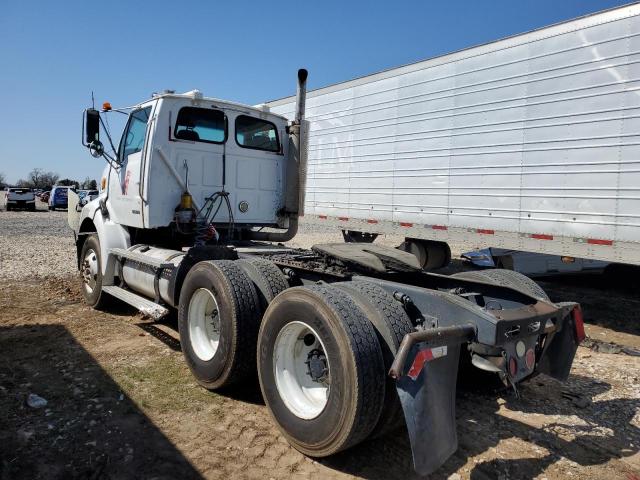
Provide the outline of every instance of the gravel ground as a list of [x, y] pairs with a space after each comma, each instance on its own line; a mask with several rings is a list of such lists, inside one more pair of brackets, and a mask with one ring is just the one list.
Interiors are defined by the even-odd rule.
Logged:
[[75, 250], [72, 232], [66, 222], [66, 212], [62, 211], [49, 212], [46, 205], [38, 201], [37, 212], [21, 211], [0, 212], [0, 279], [17, 279], [34, 276], [64, 276], [76, 272], [74, 261]]

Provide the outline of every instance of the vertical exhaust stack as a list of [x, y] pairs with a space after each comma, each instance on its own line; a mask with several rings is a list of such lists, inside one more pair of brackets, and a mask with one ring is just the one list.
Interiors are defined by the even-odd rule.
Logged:
[[308, 133], [308, 122], [305, 121], [306, 97], [306, 85], [308, 74], [307, 69], [300, 69], [298, 72], [298, 79], [296, 97], [296, 111], [295, 122], [298, 127], [297, 138], [298, 143], [297, 148], [298, 176], [297, 197], [298, 203], [297, 212], [298, 216], [304, 215], [304, 205], [306, 185], [307, 169]]
[[305, 69], [298, 69], [298, 79], [296, 95], [296, 108], [295, 121], [299, 126], [304, 119], [306, 104], [306, 83], [308, 75], [308, 71]]
[[283, 227], [288, 229], [283, 232], [252, 232], [251, 239], [259, 241], [282, 242], [290, 241], [296, 234], [298, 229], [298, 217], [304, 214], [304, 204], [307, 169], [308, 122], [305, 120], [306, 88], [308, 73], [306, 69], [299, 69], [296, 96], [296, 109], [294, 119], [288, 130], [289, 134], [289, 151], [286, 169], [286, 187], [284, 209], [285, 222]]

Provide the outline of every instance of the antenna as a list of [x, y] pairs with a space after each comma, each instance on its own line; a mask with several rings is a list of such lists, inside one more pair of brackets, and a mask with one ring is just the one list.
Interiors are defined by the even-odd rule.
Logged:
[[92, 102], [92, 108], [95, 109], [95, 104], [94, 93], [92, 90], [91, 94]]

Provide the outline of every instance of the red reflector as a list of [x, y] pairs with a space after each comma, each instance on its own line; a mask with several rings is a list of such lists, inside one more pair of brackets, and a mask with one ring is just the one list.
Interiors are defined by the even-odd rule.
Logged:
[[533, 369], [533, 368], [535, 364], [535, 353], [533, 349], [529, 349], [526, 353], [525, 361], [526, 365], [529, 370]]
[[439, 225], [434, 225], [433, 224], [432, 229], [437, 230], [447, 230], [447, 226]]
[[413, 227], [413, 224], [411, 223], [404, 222], [400, 222], [400, 226], [405, 227]]
[[339, 217], [338, 216], [339, 220], [344, 221], [348, 221], [349, 219], [349, 217]]
[[592, 239], [587, 239], [587, 243], [589, 244], [598, 245], [604, 245], [609, 246], [613, 245], [613, 241], [612, 240]]
[[494, 230], [486, 229], [478, 229], [475, 231], [479, 234], [485, 234], [492, 235], [495, 233]]
[[573, 310], [572, 313], [574, 324], [576, 339], [578, 343], [581, 343], [586, 337], [584, 326], [583, 314], [580, 306], [576, 306]]
[[372, 224], [377, 224], [378, 222], [378, 221], [373, 219], [369, 219], [368, 221], [367, 219], [367, 223]]
[[554, 237], [552, 235], [542, 234], [533, 234], [532, 233], [531, 238], [543, 240], [553, 240]]
[[515, 377], [517, 374], [517, 361], [512, 356], [509, 361], [509, 372], [511, 376], [511, 377]]
[[406, 375], [415, 381], [424, 367], [425, 363], [438, 359], [447, 355], [447, 346], [443, 346], [439, 347], [427, 348], [418, 351], [410, 368]]
[[413, 363], [407, 374], [411, 378], [415, 381], [418, 377], [424, 366], [426, 362], [433, 359], [433, 355], [431, 349], [425, 349], [419, 351], [416, 355], [414, 359]]

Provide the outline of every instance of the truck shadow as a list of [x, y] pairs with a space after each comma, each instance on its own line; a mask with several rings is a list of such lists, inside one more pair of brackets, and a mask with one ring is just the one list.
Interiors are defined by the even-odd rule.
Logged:
[[[172, 478], [191, 479], [201, 478], [198, 472], [172, 443], [119, 387], [111, 377], [62, 325], [41, 324], [25, 326], [0, 326], [0, 412], [0, 479], [27, 478], [37, 479], [100, 478], [136, 479], [141, 478]], [[47, 405], [40, 408], [29, 407], [26, 403], [27, 396], [33, 393], [47, 399]]]
[[[515, 394], [503, 392], [506, 402], [494, 393], [465, 389], [459, 391], [457, 398], [457, 421], [459, 448], [441, 468], [427, 478], [434, 479], [445, 479], [462, 468], [469, 468], [471, 479], [529, 479], [535, 477], [560, 460], [565, 459], [584, 467], [606, 464], [612, 460], [637, 454], [640, 429], [630, 424], [640, 405], [639, 399], [618, 399], [594, 401], [585, 408], [579, 408], [562, 396], [562, 389], [576, 390], [592, 398], [610, 389], [610, 385], [573, 374], [566, 385], [545, 377], [539, 377], [532, 381], [537, 383], [522, 386], [522, 399], [516, 399]], [[370, 479], [400, 479], [421, 478], [413, 471], [409, 439], [404, 430], [381, 439], [370, 440], [354, 448], [321, 461], [328, 467]], [[491, 450], [498, 448], [500, 443], [507, 439], [518, 442], [522, 447], [520, 458], [510, 459], [497, 458]], [[561, 418], [554, 422], [534, 424], [539, 415], [558, 416], [576, 416], [579, 420], [566, 421]], [[468, 466], [469, 459], [490, 452], [491, 459], [476, 459]], [[528, 414], [525, 421], [521, 413]]]

